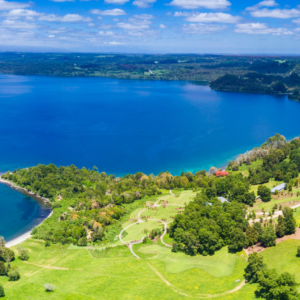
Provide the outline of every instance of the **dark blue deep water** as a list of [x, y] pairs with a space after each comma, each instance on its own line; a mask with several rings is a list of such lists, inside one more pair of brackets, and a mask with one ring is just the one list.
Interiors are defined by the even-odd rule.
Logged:
[[[290, 139], [300, 134], [298, 122], [300, 110], [300, 103], [288, 100], [286, 96], [277, 97], [266, 95], [228, 93], [212, 91], [209, 87], [186, 82], [165, 82], [133, 81], [98, 78], [59, 78], [0, 75], [0, 135], [1, 139], [0, 156], [0, 172], [40, 164], [68, 165], [74, 164], [78, 167], [98, 167], [100, 171], [122, 175], [139, 171], [149, 174], [168, 170], [173, 174], [178, 174], [182, 171], [195, 171], [223, 165], [235, 156], [263, 143], [267, 138], [278, 132]], [[0, 187], [0, 213], [7, 211], [7, 201], [21, 203], [12, 214], [17, 214], [21, 221], [39, 206], [15, 191], [8, 197], [3, 195], [9, 192], [7, 187]], [[3, 230], [3, 224], [19, 227], [21, 223], [3, 223], [0, 214], [0, 236]], [[25, 223], [35, 218], [33, 212]], [[12, 235], [16, 230], [8, 227]]]

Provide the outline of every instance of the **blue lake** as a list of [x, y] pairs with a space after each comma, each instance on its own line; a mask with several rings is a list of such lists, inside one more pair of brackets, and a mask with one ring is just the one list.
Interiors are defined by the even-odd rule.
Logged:
[[[74, 165], [81, 167], [91, 168], [96, 165], [100, 170], [117, 176], [140, 171], [149, 174], [169, 170], [174, 176], [182, 171], [194, 171], [208, 169], [212, 166], [222, 166], [237, 155], [262, 144], [269, 137], [278, 132], [290, 138], [300, 135], [300, 129], [297, 123], [300, 110], [300, 103], [288, 100], [286, 96], [277, 97], [266, 95], [228, 93], [212, 91], [209, 87], [186, 82], [166, 82], [134, 81], [99, 78], [62, 78], [0, 75], [0, 115], [1, 119], [0, 134], [1, 139], [0, 156], [0, 172], [40, 164]], [[1, 212], [6, 201], [6, 197], [0, 196]], [[0, 215], [0, 236], [3, 229], [2, 219]], [[15, 192], [13, 198], [25, 197]], [[20, 219], [24, 214], [21, 207], [19, 213]]]

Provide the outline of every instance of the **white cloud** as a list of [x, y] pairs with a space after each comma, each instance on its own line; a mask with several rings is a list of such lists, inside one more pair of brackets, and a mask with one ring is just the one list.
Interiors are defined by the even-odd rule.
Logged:
[[116, 25], [120, 28], [122, 28], [128, 30], [139, 30], [148, 29], [149, 27], [149, 25], [145, 24], [140, 24], [124, 23], [119, 23]]
[[49, 38], [54, 38], [56, 36], [54, 35], [49, 35]]
[[0, 0], [0, 10], [4, 10], [19, 9], [25, 8], [31, 6], [31, 3], [12, 2], [4, 1], [5, 0]]
[[263, 9], [250, 12], [253, 17], [265, 17], [276, 18], [285, 19], [299, 17], [300, 15], [300, 10], [294, 9], [275, 9], [271, 10], [266, 8]]
[[237, 33], [257, 34], [263, 34], [282, 35], [291, 35], [294, 33], [285, 28], [271, 28], [266, 25], [267, 24], [261, 23], [247, 23], [245, 24], [237, 24], [234, 31]]
[[279, 5], [273, 0], [264, 0], [266, 1], [262, 1], [255, 5], [250, 7], [247, 7], [246, 10], [256, 10], [262, 7], [274, 7]]
[[131, 1], [129, 0], [105, 0], [105, 3], [112, 4], [117, 4], [121, 5], [126, 4], [124, 3]]
[[231, 5], [231, 3], [229, 1], [225, 0], [174, 0], [169, 4], [171, 5], [181, 7], [187, 9], [196, 9], [200, 8], [215, 9], [224, 9]]
[[108, 42], [109, 45], [124, 45], [124, 43], [113, 41], [112, 42]]
[[159, 28], [160, 27], [162, 29], [166, 29], [168, 27], [163, 24], [160, 24]]
[[151, 4], [156, 2], [156, 0], [136, 0], [131, 4], [138, 6], [140, 8], [147, 8], [151, 6]]
[[126, 15], [126, 12], [124, 10], [120, 9], [116, 9], [118, 8], [115, 9], [102, 11], [98, 9], [93, 9], [89, 11], [91, 14], [104, 15], [109, 16], [113, 16]]
[[111, 36], [115, 34], [111, 31], [109, 31], [105, 32], [101, 31], [100, 30], [99, 35], [107, 36]]
[[139, 19], [152, 19], [155, 17], [153, 15], [149, 14], [143, 14], [139, 15], [135, 15], [132, 17]]
[[77, 14], [68, 14], [64, 16], [57, 15], [53, 14], [46, 14], [37, 12], [32, 10], [22, 9], [13, 9], [6, 13], [2, 14], [2, 16], [4, 16], [10, 19], [16, 19], [23, 18], [29, 20], [35, 20], [51, 22], [91, 22], [92, 20], [91, 18], [87, 18], [79, 15]]
[[52, 0], [50, 1], [57, 2], [74, 2], [74, 0]]
[[47, 15], [43, 15], [39, 17], [40, 22], [41, 21], [56, 22], [64, 22], [68, 23], [75, 22], [90, 22], [93, 20], [90, 18], [86, 18], [77, 14], [68, 14], [64, 16], [54, 15], [55, 14], [51, 14]]
[[24, 30], [32, 29], [37, 28], [37, 25], [36, 25], [32, 23], [25, 22], [16, 20], [7, 19], [0, 23], [1, 28], [2, 27], [10, 28], [14, 28]]
[[13, 9], [8, 12], [3, 14], [2, 15], [12, 19], [25, 18], [28, 20], [32, 20], [37, 17], [41, 16], [42, 14], [32, 10], [22, 9]]
[[238, 16], [233, 16], [229, 14], [223, 13], [208, 13], [190, 14], [178, 12], [177, 12], [176, 11], [175, 16], [186, 16], [186, 20], [190, 22], [213, 23], [211, 22], [226, 23], [238, 23], [242, 18]]
[[296, 19], [291, 21], [294, 23], [299, 24], [300, 24], [300, 19]]
[[226, 26], [214, 25], [210, 25], [204, 24], [198, 23], [200, 24], [184, 24], [182, 30], [187, 33], [200, 34], [209, 34], [225, 30], [228, 27]]

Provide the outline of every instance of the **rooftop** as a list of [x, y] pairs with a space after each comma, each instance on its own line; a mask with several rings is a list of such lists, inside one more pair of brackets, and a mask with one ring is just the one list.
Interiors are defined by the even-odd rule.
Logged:
[[275, 193], [276, 190], [280, 191], [284, 189], [286, 184], [287, 183], [283, 183], [271, 189], [271, 192], [274, 193]]

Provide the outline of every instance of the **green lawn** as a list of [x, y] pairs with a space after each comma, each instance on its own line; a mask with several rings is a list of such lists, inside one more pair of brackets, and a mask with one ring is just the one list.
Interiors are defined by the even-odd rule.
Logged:
[[[20, 266], [21, 279], [17, 282], [8, 282], [6, 277], [0, 277], [0, 282], [4, 284], [7, 299], [67, 299], [182, 299], [187, 297], [179, 293], [185, 293], [195, 297], [200, 293], [220, 293], [225, 292], [237, 286], [239, 282], [234, 281], [238, 279], [242, 280], [243, 272], [246, 262], [244, 258], [227, 253], [226, 248], [220, 251], [216, 256], [208, 257], [199, 256], [195, 257], [187, 256], [181, 253], [172, 253], [170, 248], [165, 247], [154, 244], [141, 248], [140, 251], [147, 252], [157, 252], [154, 257], [150, 254], [147, 258], [139, 259], [129, 256], [129, 251], [121, 246], [111, 250], [113, 254], [85, 249], [68, 249], [68, 246], [54, 245], [46, 249], [43, 242], [32, 240], [28, 240], [21, 245], [30, 251], [30, 258], [28, 263], [17, 260], [13, 264]], [[49, 283], [56, 285], [56, 291], [52, 293], [45, 293], [43, 285]], [[159, 274], [172, 285], [167, 285], [158, 274]], [[117, 253], [118, 248], [122, 253]]]
[[179, 206], [171, 205], [170, 205], [165, 208], [162, 206], [158, 207], [157, 206], [155, 210], [151, 209], [148, 209], [144, 211], [141, 213], [141, 217], [145, 216], [146, 217], [150, 217], [150, 219], [156, 219], [160, 220], [165, 219], [168, 221], [166, 222], [171, 222], [174, 220], [170, 218], [173, 216], [174, 218], [175, 216], [178, 212], [179, 211], [175, 209], [180, 207]]
[[147, 235], [144, 231], [145, 229], [149, 232], [154, 229], [160, 228], [164, 228], [164, 226], [161, 222], [153, 221], [148, 221], [146, 222], [135, 224], [130, 227], [126, 229], [127, 234], [123, 239], [124, 242], [131, 242], [137, 240], [141, 240], [142, 238], [143, 237]]

